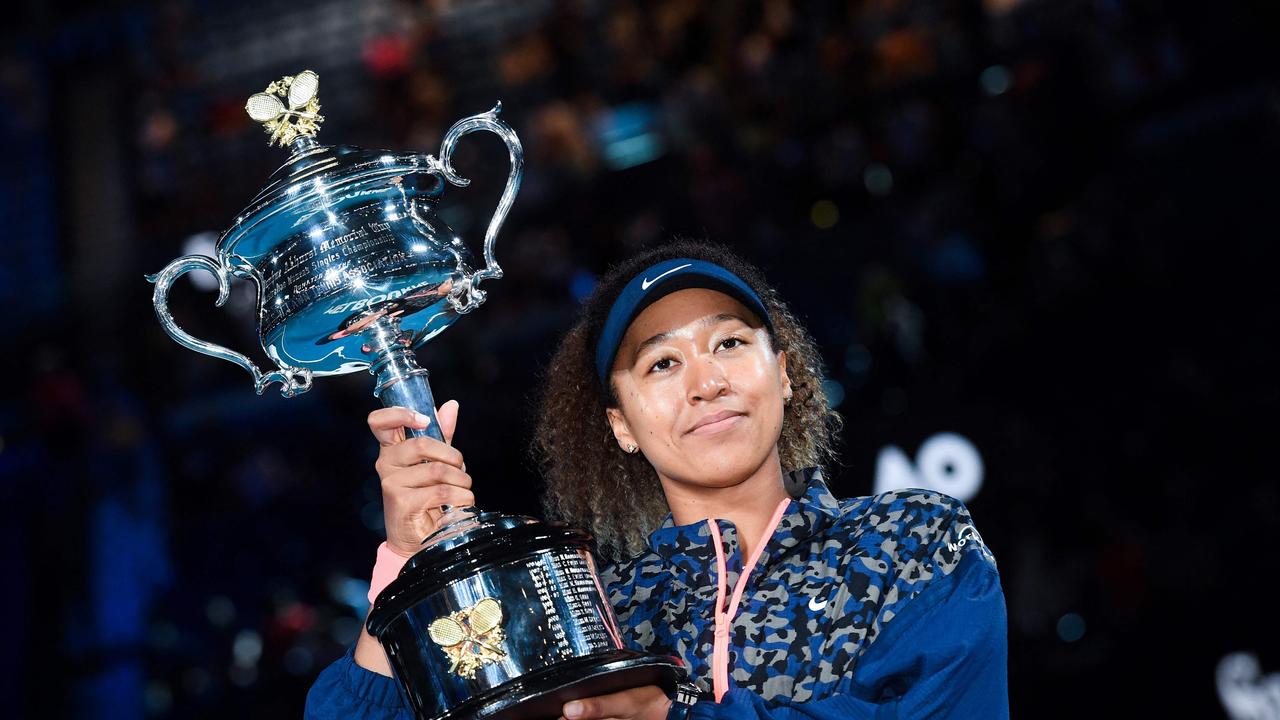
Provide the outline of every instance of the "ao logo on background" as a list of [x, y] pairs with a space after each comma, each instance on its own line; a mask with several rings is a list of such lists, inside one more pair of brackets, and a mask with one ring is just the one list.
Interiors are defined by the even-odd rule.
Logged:
[[913, 464], [901, 449], [892, 445], [884, 447], [878, 455], [875, 476], [874, 492], [878, 493], [914, 487], [935, 490], [965, 502], [975, 497], [982, 486], [984, 467], [980, 453], [968, 439], [958, 434], [945, 432], [933, 435], [920, 446]]
[[1219, 699], [1231, 720], [1280, 720], [1280, 671], [1263, 675], [1257, 656], [1251, 652], [1237, 651], [1222, 657], [1217, 666], [1215, 676]]

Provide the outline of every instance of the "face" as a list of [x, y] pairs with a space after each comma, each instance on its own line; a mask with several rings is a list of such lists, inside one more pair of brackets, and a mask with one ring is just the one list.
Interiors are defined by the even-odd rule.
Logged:
[[664, 481], [708, 487], [726, 487], [743, 482], [771, 459], [775, 463], [785, 401], [791, 394], [784, 353], [774, 353], [764, 324], [740, 302], [715, 290], [692, 288], [675, 292], [650, 305], [633, 321], [622, 340], [610, 377], [620, 405], [607, 411], [615, 437], [624, 449], [635, 443]]

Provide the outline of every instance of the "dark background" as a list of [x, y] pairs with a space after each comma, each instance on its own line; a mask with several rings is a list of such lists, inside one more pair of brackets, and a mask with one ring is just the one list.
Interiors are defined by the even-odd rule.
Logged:
[[[239, 368], [179, 348], [158, 327], [144, 274], [212, 241], [285, 157], [243, 113], [244, 99], [278, 77], [311, 67], [321, 75], [322, 141], [434, 152], [447, 126], [500, 100], [527, 148], [527, 177], [497, 247], [507, 277], [488, 285], [489, 302], [420, 352], [439, 398], [461, 400], [460, 446], [486, 509], [535, 513], [539, 481], [526, 452], [536, 379], [581, 297], [609, 262], [677, 233], [725, 242], [762, 266], [820, 342], [830, 373], [829, 394], [846, 420], [833, 486], [840, 496], [871, 494], [880, 451], [894, 445], [909, 458], [934, 433], [959, 432], [981, 452], [985, 482], [968, 506], [999, 561], [1008, 606], [1010, 700], [1015, 717], [1228, 715], [1214, 680], [1224, 656], [1249, 652], [1264, 674], [1280, 671], [1273, 583], [1279, 493], [1274, 478], [1277, 189], [1280, 123], [1275, 5], [1054, 0], [785, 2], [553, 2], [337, 0], [310, 2], [26, 3], [7, 5], [0, 58], [0, 297], [5, 317], [0, 415], [0, 559], [5, 570], [0, 686], [6, 717], [297, 717], [313, 677], [355, 638], [381, 523], [380, 498], [364, 416], [375, 406], [367, 374], [326, 379], [303, 397], [256, 396]], [[464, 139], [455, 163], [474, 187], [447, 191], [445, 219], [476, 249], [506, 174], [504, 149], [489, 135]], [[226, 309], [184, 279], [171, 298], [177, 319], [192, 333], [244, 350], [255, 347], [252, 286], [240, 286]], [[1240, 697], [1259, 696], [1246, 659]], [[1280, 699], [1250, 716], [1280, 717]]]

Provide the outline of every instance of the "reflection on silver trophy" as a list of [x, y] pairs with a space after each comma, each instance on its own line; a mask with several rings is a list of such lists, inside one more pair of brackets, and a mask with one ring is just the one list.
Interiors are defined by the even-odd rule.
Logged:
[[[315, 377], [367, 370], [376, 377], [374, 393], [386, 406], [406, 406], [432, 418], [425, 430], [407, 430], [441, 439], [426, 371], [417, 365], [413, 351], [485, 301], [481, 282], [502, 277], [493, 247], [522, 180], [523, 151], [516, 133], [498, 117], [501, 107], [460, 120], [446, 132], [438, 156], [321, 145], [314, 139], [321, 123], [318, 75], [306, 71], [273, 83], [249, 99], [245, 111], [267, 129], [271, 143], [291, 150], [290, 156], [217, 242], [215, 257], [184, 255], [153, 276], [155, 309], [165, 331], [184, 347], [235, 363], [251, 373], [258, 394], [275, 381], [287, 398], [309, 390]], [[685, 673], [677, 660], [624, 650], [609, 604], [596, 576], [590, 535], [580, 530], [471, 508], [454, 508], [378, 599], [368, 620], [369, 631], [381, 641], [410, 707], [419, 718], [465, 717], [556, 718], [564, 701], [650, 684], [672, 688]], [[219, 284], [218, 306], [227, 300], [233, 276], [257, 284], [259, 341], [276, 368], [264, 373], [247, 356], [191, 336], [178, 326], [167, 308], [168, 292], [179, 276], [198, 269], [214, 274]], [[508, 148], [510, 168], [505, 188], [483, 238], [483, 267], [475, 270], [468, 247], [436, 214], [447, 183], [465, 188], [470, 182], [456, 174], [449, 161], [460, 137], [482, 130], [497, 134]]]

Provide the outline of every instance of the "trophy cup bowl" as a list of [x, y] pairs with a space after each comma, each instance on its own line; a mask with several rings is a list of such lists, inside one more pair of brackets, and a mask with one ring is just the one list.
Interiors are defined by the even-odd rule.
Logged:
[[[411, 352], [485, 301], [480, 282], [503, 275], [494, 255], [494, 244], [522, 179], [523, 151], [516, 133], [498, 117], [501, 107], [462, 119], [446, 131], [439, 156], [320, 145], [313, 137], [323, 117], [318, 114], [318, 76], [308, 71], [281, 80], [251, 98], [246, 110], [266, 125], [274, 143], [290, 146], [293, 153], [217, 242], [216, 257], [182, 256], [148, 279], [155, 283], [154, 304], [163, 327], [180, 345], [230, 361], [250, 371], [259, 394], [272, 382], [280, 382], [283, 395], [292, 396], [309, 389], [313, 377], [367, 370], [379, 374], [400, 348]], [[168, 290], [180, 275], [196, 270], [210, 271], [219, 280], [219, 306], [228, 298], [230, 277], [252, 280], [258, 287], [258, 328], [261, 347], [278, 368], [264, 374], [244, 355], [190, 336], [175, 323], [167, 307]], [[484, 238], [485, 267], [473, 271], [470, 250], [438, 216], [437, 209], [447, 183], [462, 187], [470, 184], [450, 167], [451, 154], [459, 138], [482, 129], [499, 135], [508, 147], [511, 165], [508, 181]], [[410, 369], [395, 366], [391, 376], [380, 378], [379, 390], [389, 381]], [[275, 95], [289, 98], [288, 111]]]
[[[290, 156], [215, 245], [215, 256], [182, 256], [148, 279], [155, 284], [153, 303], [163, 329], [183, 347], [235, 363], [250, 373], [259, 394], [276, 381], [287, 398], [310, 390], [314, 378], [366, 370], [376, 376], [374, 393], [386, 406], [404, 406], [430, 417], [428, 427], [405, 432], [441, 439], [426, 371], [417, 365], [414, 351], [485, 301], [481, 282], [502, 277], [493, 246], [521, 182], [524, 154], [516, 133], [498, 117], [502, 106], [458, 121], [444, 134], [439, 156], [321, 145], [314, 138], [321, 122], [317, 74], [306, 71], [273, 83], [249, 99], [245, 109]], [[578, 529], [469, 508], [448, 508], [437, 529], [375, 602], [367, 627], [382, 643], [408, 705], [418, 718], [554, 718], [568, 700], [655, 683], [672, 692], [686, 674], [679, 660], [625, 650], [608, 599], [595, 574], [592, 537]], [[249, 279], [257, 285], [259, 342], [276, 368], [264, 373], [245, 355], [191, 336], [179, 327], [168, 310], [168, 293], [179, 276], [199, 269], [215, 275], [219, 285], [218, 306], [228, 300], [231, 278]], [[468, 246], [437, 215], [446, 185], [468, 186], [450, 164], [458, 139], [479, 130], [497, 134], [507, 145], [510, 167], [506, 185], [485, 233], [482, 268], [475, 269]]]

